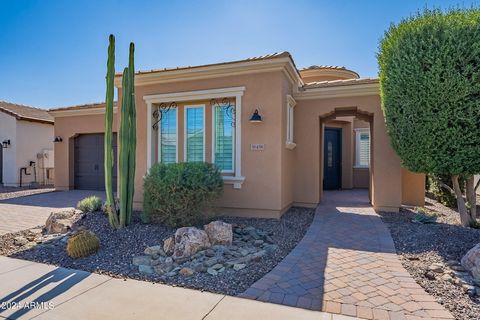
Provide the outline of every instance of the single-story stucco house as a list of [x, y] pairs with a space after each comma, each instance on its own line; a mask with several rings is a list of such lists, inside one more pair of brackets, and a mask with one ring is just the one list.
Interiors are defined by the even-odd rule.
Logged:
[[12, 103], [0, 101], [0, 185], [15, 187], [20, 186], [28, 186], [32, 184], [53, 184], [54, 168], [54, 145], [53, 141], [54, 137], [54, 124], [53, 117], [49, 115], [47, 110]]
[[[267, 217], [279, 217], [292, 205], [315, 207], [322, 199], [323, 191], [329, 189], [368, 188], [372, 205], [378, 210], [396, 211], [403, 205], [423, 206], [424, 202], [424, 175], [412, 173], [401, 167], [400, 160], [392, 148], [386, 130], [381, 105], [378, 79], [362, 78], [355, 72], [342, 67], [316, 66], [298, 70], [289, 52], [284, 52], [237, 61], [190, 67], [184, 67], [137, 72], [135, 78], [137, 118], [137, 156], [135, 205], [141, 208], [143, 176], [155, 162], [198, 161], [214, 162], [222, 169], [226, 189], [220, 203], [220, 210], [225, 214]], [[104, 103], [49, 110], [55, 120], [55, 135], [63, 140], [55, 145], [55, 187], [62, 190], [76, 188], [103, 189], [103, 153]], [[119, 104], [122, 98], [121, 75], [116, 75]], [[114, 132], [118, 130], [120, 110], [115, 106]]]

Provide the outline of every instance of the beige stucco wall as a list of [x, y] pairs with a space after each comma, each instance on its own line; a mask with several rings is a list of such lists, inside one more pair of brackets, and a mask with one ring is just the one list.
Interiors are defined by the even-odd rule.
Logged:
[[404, 168], [401, 169], [402, 175], [402, 204], [406, 205], [419, 206], [424, 206], [425, 198], [425, 174], [415, 173], [411, 172]]
[[0, 112], [0, 143], [5, 140], [11, 140], [11, 145], [7, 148], [2, 149], [3, 162], [2, 169], [2, 173], [3, 181], [4, 185], [9, 186], [17, 186], [18, 182], [17, 177], [16, 154], [18, 145], [16, 139], [16, 119], [12, 116], [3, 112]]
[[[242, 112], [241, 116], [242, 126], [242, 175], [246, 178], [240, 189], [234, 189], [232, 185], [225, 184], [224, 194], [219, 203], [219, 213], [252, 216], [279, 217], [288, 200], [282, 201], [282, 167], [281, 156], [284, 146], [282, 138], [283, 104], [284, 100], [282, 88], [285, 84], [285, 78], [282, 71], [252, 74], [195, 81], [186, 81], [153, 85], [137, 86], [136, 91], [137, 117], [137, 166], [135, 183], [136, 191], [134, 200], [137, 207], [141, 207], [143, 184], [142, 178], [147, 168], [147, 112], [147, 107], [143, 97], [147, 95], [188, 91], [245, 86], [246, 89], [242, 98]], [[252, 123], [248, 121], [253, 112], [258, 108], [263, 119], [263, 123]], [[265, 144], [265, 151], [250, 151], [250, 144]], [[211, 147], [210, 138], [211, 134], [207, 131], [207, 145]], [[207, 161], [212, 152], [207, 150]], [[211, 124], [207, 123], [207, 129], [211, 131]], [[179, 146], [179, 156], [184, 148]], [[121, 90], [119, 90], [119, 101], [121, 101]], [[179, 133], [184, 130], [179, 126]], [[207, 120], [212, 118], [207, 114]]]
[[41, 160], [37, 158], [37, 154], [41, 153], [44, 150], [53, 150], [54, 146], [53, 140], [54, 138], [54, 125], [28, 121], [17, 121], [16, 132], [16, 140], [17, 144], [16, 153], [17, 153], [16, 160], [17, 173], [16, 178], [19, 183], [20, 176], [19, 169], [22, 167], [27, 167], [27, 172], [31, 175], [22, 175], [22, 185], [25, 185], [35, 180], [33, 168], [29, 166], [30, 161], [34, 161], [36, 166], [36, 181], [40, 183], [44, 183], [45, 173], [41, 167]]
[[53, 136], [54, 128], [53, 124], [49, 124], [22, 120], [18, 120], [14, 117], [0, 111], [0, 143], [5, 140], [10, 140], [11, 143], [9, 147], [2, 150], [3, 155], [3, 168], [2, 172], [3, 182], [4, 186], [19, 186], [20, 180], [20, 167], [27, 167], [27, 175], [22, 175], [22, 185], [27, 185], [31, 182], [35, 181], [33, 168], [29, 166], [30, 161], [34, 161], [37, 166], [36, 182], [45, 183], [42, 169], [38, 167], [39, 160], [37, 158], [37, 154], [42, 152], [45, 148], [53, 150]]
[[[405, 183], [418, 185], [418, 178], [402, 172], [399, 159], [391, 147], [385, 128], [383, 115], [380, 109], [380, 99], [378, 95], [308, 100], [304, 100], [293, 90], [292, 85], [281, 71], [269, 72], [191, 81], [184, 81], [136, 86], [137, 121], [137, 162], [135, 184], [135, 208], [141, 208], [142, 201], [143, 178], [147, 170], [147, 131], [152, 129], [147, 127], [147, 107], [144, 97], [150, 95], [245, 86], [245, 91], [242, 98], [241, 131], [242, 144], [241, 169], [245, 180], [240, 189], [234, 189], [231, 184], [225, 184], [224, 195], [218, 203], [219, 213], [247, 216], [278, 217], [293, 204], [315, 207], [322, 199], [322, 129], [326, 126], [337, 126], [342, 128], [342, 188], [347, 188], [369, 185], [372, 178], [371, 198], [375, 209], [396, 211], [403, 202], [418, 202], [423, 192], [416, 188], [413, 195], [407, 194], [404, 188]], [[63, 142], [55, 144], [56, 187], [60, 189], [73, 188], [73, 138], [78, 134], [103, 132], [103, 115], [56, 117], [55, 136], [63, 137]], [[354, 170], [355, 128], [370, 125], [351, 116], [324, 123], [319, 118], [339, 107], [353, 107], [374, 114], [371, 128], [372, 140], [372, 161], [370, 170]], [[206, 134], [206, 161], [211, 161], [212, 133], [212, 120], [210, 100], [178, 102], [178, 151], [179, 161], [183, 161], [184, 139], [183, 107], [187, 104], [205, 104]], [[293, 149], [286, 148], [287, 108], [287, 94], [293, 95], [297, 102], [294, 113], [294, 141], [297, 146]], [[247, 121], [257, 107], [263, 119], [263, 123], [251, 123]], [[250, 144], [264, 144], [264, 151], [251, 151]], [[120, 107], [115, 117], [117, 123], [120, 116]], [[121, 105], [122, 92], [120, 88], [118, 96]]]
[[[55, 127], [54, 136], [59, 136], [64, 140], [54, 144], [55, 162], [55, 175], [54, 179], [55, 188], [59, 190], [68, 190], [74, 188], [74, 158], [73, 160], [74, 151], [73, 142], [75, 137], [80, 134], [99, 133], [104, 133], [104, 114], [97, 114], [95, 115], [86, 115], [62, 117], [55, 117]], [[117, 132], [117, 120], [114, 115], [113, 131]]]

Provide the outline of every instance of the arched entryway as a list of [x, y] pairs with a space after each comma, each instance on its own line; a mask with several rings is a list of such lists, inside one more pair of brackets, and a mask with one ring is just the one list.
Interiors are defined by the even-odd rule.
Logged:
[[339, 107], [330, 112], [324, 114], [320, 116], [320, 164], [320, 199], [322, 198], [323, 190], [331, 190], [361, 188], [368, 188], [370, 201], [372, 200], [371, 191], [374, 162], [373, 155], [373, 114], [359, 109], [356, 107]]

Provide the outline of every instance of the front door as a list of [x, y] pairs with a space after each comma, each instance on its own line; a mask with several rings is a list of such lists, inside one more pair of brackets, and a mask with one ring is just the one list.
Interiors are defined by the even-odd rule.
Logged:
[[324, 173], [323, 190], [333, 190], [341, 188], [341, 128], [325, 128], [324, 141]]

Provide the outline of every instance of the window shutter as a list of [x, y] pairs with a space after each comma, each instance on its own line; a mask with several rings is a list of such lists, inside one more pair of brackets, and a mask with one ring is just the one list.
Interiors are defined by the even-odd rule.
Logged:
[[370, 154], [370, 137], [369, 132], [360, 132], [359, 135], [359, 146], [358, 165], [361, 166], [367, 167], [369, 166]]
[[232, 171], [233, 167], [234, 137], [233, 132], [234, 128], [232, 126], [231, 120], [227, 115], [227, 107], [221, 106], [217, 106], [214, 111], [215, 113], [215, 134], [214, 148], [215, 156], [215, 163], [221, 170], [228, 171]]
[[162, 110], [162, 117], [160, 123], [160, 143], [159, 147], [160, 157], [160, 162], [168, 164], [169, 163], [175, 163], [177, 159], [176, 160], [177, 148], [177, 121], [176, 117], [177, 111], [176, 109], [171, 109], [167, 111]]
[[186, 108], [186, 161], [190, 162], [195, 161], [204, 161], [204, 108], [196, 107], [194, 108]]

